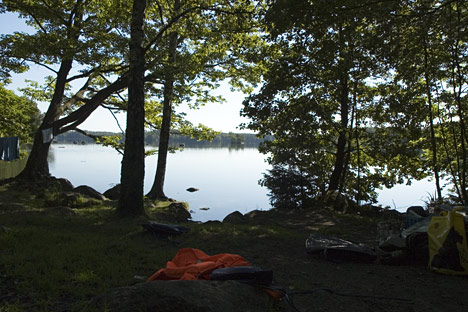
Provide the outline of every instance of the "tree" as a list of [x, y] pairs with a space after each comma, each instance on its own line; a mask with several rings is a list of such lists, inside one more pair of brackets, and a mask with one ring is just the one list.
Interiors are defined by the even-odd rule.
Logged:
[[[282, 176], [279, 171], [284, 170], [284, 175], [294, 175], [297, 181], [308, 180], [301, 192], [311, 197], [317, 197], [328, 191], [356, 191], [367, 196], [361, 199], [375, 198], [371, 191], [383, 181], [368, 170], [367, 184], [357, 185], [358, 176], [367, 172], [363, 169], [371, 159], [363, 157], [363, 136], [367, 135], [366, 130], [357, 128], [368, 118], [368, 110], [375, 98], [376, 89], [365, 82], [384, 71], [382, 63], [373, 57], [376, 43], [381, 40], [374, 30], [381, 16], [373, 12], [379, 7], [381, 15], [388, 10], [385, 3], [378, 3], [370, 8], [365, 2], [353, 3], [353, 8], [347, 3], [339, 1], [277, 1], [267, 10], [266, 23], [270, 34], [271, 46], [267, 61], [268, 71], [264, 78], [265, 83], [259, 93], [248, 97], [244, 104], [243, 114], [253, 119], [248, 128], [259, 131], [261, 135], [274, 135], [274, 140], [265, 144], [262, 151], [271, 153], [269, 160], [275, 170], [270, 173], [276, 176]], [[361, 153], [359, 161], [356, 156], [358, 149]], [[271, 179], [267, 176], [265, 181], [271, 184]]]
[[125, 149], [122, 162], [121, 179], [121, 188], [117, 211], [121, 216], [134, 216], [144, 214], [143, 199], [144, 163], [145, 154], [144, 141], [145, 99], [144, 80], [145, 66], [144, 31], [143, 27], [145, 16], [146, 0], [134, 0], [133, 4], [131, 24], [130, 53], [129, 98], [127, 113], [127, 127], [125, 143]]
[[[35, 2], [21, 1], [3, 1], [0, 5], [2, 11], [16, 12], [38, 31], [34, 34], [20, 33], [3, 36], [0, 41], [1, 53], [2, 77], [6, 79], [10, 71], [25, 71], [30, 63], [38, 64], [52, 71], [54, 77], [50, 76], [46, 86], [46, 92], [38, 92], [37, 88], [26, 90], [37, 99], [51, 101], [39, 130], [51, 129], [57, 135], [76, 128], [100, 105], [119, 103], [118, 107], [126, 110], [125, 97], [118, 94], [126, 89], [128, 82], [128, 48], [130, 7], [125, 3], [110, 1], [96, 2], [88, 0]], [[162, 65], [161, 61], [165, 59], [165, 50], [160, 48], [161, 38], [180, 20], [194, 18], [201, 15], [207, 21], [217, 12], [231, 14], [238, 9], [239, 2], [226, 0], [220, 1], [187, 1], [179, 14], [172, 16], [159, 16], [167, 2], [154, 3], [147, 9], [148, 15], [147, 37], [145, 41], [145, 51], [147, 59], [145, 81], [158, 84], [163, 80]], [[20, 177], [31, 179], [49, 175], [47, 158], [50, 142], [43, 142], [40, 130], [35, 139], [28, 163]], [[192, 85], [181, 94], [181, 99], [197, 95], [204, 102], [209, 102], [212, 98], [199, 86], [216, 85], [204, 79], [196, 80], [202, 68], [192, 65], [197, 63], [194, 58], [190, 63], [194, 70], [185, 73], [190, 79], [184, 80]], [[204, 44], [193, 39], [187, 49], [200, 48]], [[217, 64], [212, 64], [211, 72], [218, 72]], [[198, 60], [198, 64], [206, 64], [202, 55]], [[239, 80], [234, 79], [234, 84], [242, 85]], [[202, 33], [209, 28], [202, 28]], [[234, 69], [229, 74], [236, 73]]]
[[[10, 69], [17, 72], [27, 70], [30, 63], [39, 65], [50, 70], [54, 75], [49, 77], [46, 92], [37, 92], [33, 89], [27, 90], [38, 99], [51, 101], [35, 136], [32, 149], [25, 168], [18, 178], [35, 179], [49, 175], [47, 156], [51, 142], [42, 138], [42, 130], [50, 129], [57, 135], [75, 128], [80, 124], [100, 105], [113, 94], [122, 90], [127, 86], [126, 64], [120, 60], [125, 60], [126, 22], [125, 17], [126, 7], [112, 1], [100, 3], [86, 0], [35, 2], [21, 0], [19, 1], [3, 1], [0, 5], [3, 11], [15, 12], [25, 19], [27, 24], [35, 28], [38, 32], [31, 34], [17, 32], [11, 35], [5, 35], [0, 38], [2, 70], [3, 77], [7, 79]], [[70, 90], [70, 83], [81, 84], [74, 92]]]
[[[167, 156], [169, 145], [170, 128], [172, 119], [175, 76], [175, 68], [177, 53], [178, 40], [179, 36], [177, 31], [173, 30], [169, 35], [168, 52], [168, 63], [169, 67], [166, 71], [164, 79], [163, 94], [163, 110], [161, 128], [159, 141], [158, 156], [155, 178], [153, 185], [147, 196], [154, 199], [159, 199], [166, 200], [167, 198], [164, 192], [164, 183], [166, 171]], [[180, 14], [181, 5], [179, 0], [174, 1], [173, 9], [174, 15]]]
[[40, 117], [40, 112], [35, 102], [23, 97], [16, 95], [13, 91], [7, 90], [4, 86], [0, 84], [0, 111], [2, 112], [0, 116], [0, 137], [18, 136], [22, 142], [26, 143], [30, 142], [39, 124]]
[[[213, 1], [212, 5], [190, 15], [173, 25], [169, 34], [165, 36], [167, 44], [160, 49], [167, 51], [167, 61], [164, 65], [164, 74], [161, 81], [162, 87], [162, 103], [163, 109], [158, 154], [158, 161], [155, 179], [151, 189], [147, 196], [156, 199], [167, 199], [163, 189], [165, 175], [170, 133], [174, 126], [173, 113], [177, 105], [183, 101], [190, 101], [195, 108], [209, 102], [220, 102], [223, 98], [210, 96], [208, 92], [218, 86], [218, 81], [229, 78], [234, 86], [243, 90], [248, 90], [248, 84], [258, 82], [260, 76], [255, 68], [255, 64], [249, 60], [250, 50], [261, 45], [262, 41], [256, 40], [260, 36], [256, 33], [258, 20], [252, 18], [258, 9], [249, 3], [226, 1]], [[184, 133], [192, 135], [202, 136], [206, 139], [213, 139], [216, 134], [200, 124], [196, 130], [184, 123], [180, 129]], [[189, 6], [192, 1], [176, 1], [167, 8], [167, 16], [171, 18], [177, 16]], [[161, 15], [166, 14], [161, 7], [159, 13]]]
[[426, 128], [418, 142], [424, 163], [420, 165], [419, 170], [434, 176], [436, 191], [435, 199], [442, 200], [442, 183], [450, 176], [451, 183], [460, 203], [466, 202], [466, 157], [467, 153], [465, 124], [466, 120], [466, 106], [463, 102], [466, 95], [466, 76], [464, 56], [467, 50], [466, 33], [462, 30], [467, 18], [466, 4], [459, 1], [435, 1], [412, 1], [402, 2], [402, 8], [393, 23], [395, 31], [385, 31], [386, 35], [395, 49], [389, 61], [394, 71], [393, 83], [404, 87], [403, 91], [411, 96], [409, 101], [417, 107], [426, 107], [417, 114], [404, 113], [407, 118], [411, 118], [422, 129]]

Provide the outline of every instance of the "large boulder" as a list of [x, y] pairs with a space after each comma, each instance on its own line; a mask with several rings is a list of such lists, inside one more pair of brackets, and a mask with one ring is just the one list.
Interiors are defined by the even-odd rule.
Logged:
[[107, 198], [111, 199], [112, 200], [118, 200], [120, 196], [121, 185], [119, 184], [117, 184], [103, 193], [103, 195]]
[[331, 190], [333, 191], [327, 191], [325, 194], [322, 199], [325, 206], [332, 210], [333, 210], [339, 213], [347, 213], [349, 208], [350, 208], [350, 201], [346, 195], [341, 193], [340, 192], [336, 190]]
[[74, 187], [72, 183], [68, 180], [64, 178], [55, 178], [56, 183], [59, 185], [60, 185], [62, 191], [67, 192], [73, 191]]
[[153, 214], [156, 220], [166, 222], [170, 222], [175, 223], [188, 221], [191, 217], [191, 215], [188, 208], [188, 204], [183, 202], [173, 202], [166, 207], [162, 208], [158, 208]]
[[234, 211], [228, 215], [223, 219], [223, 223], [238, 224], [240, 224], [245, 222], [245, 218], [243, 214], [238, 211]]
[[262, 290], [249, 285], [231, 281], [151, 281], [153, 282], [140, 283], [133, 286], [112, 289], [104, 294], [97, 297], [90, 301], [85, 311], [95, 311], [124, 312], [143, 311], [172, 312], [176, 311], [181, 312], [217, 312], [221, 311], [226, 312], [231, 312], [244, 311], [242, 312], [268, 311], [270, 300], [267, 294]]
[[93, 198], [100, 200], [105, 200], [106, 198], [106, 197], [91, 187], [84, 185], [83, 185], [76, 187], [74, 190], [74, 192], [81, 194], [88, 197]]

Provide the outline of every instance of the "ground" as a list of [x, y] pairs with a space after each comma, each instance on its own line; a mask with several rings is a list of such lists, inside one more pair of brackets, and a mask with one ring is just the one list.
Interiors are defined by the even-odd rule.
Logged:
[[[187, 247], [198, 248], [209, 254], [226, 252], [239, 254], [257, 266], [273, 270], [274, 284], [288, 291], [295, 309], [283, 299], [273, 307], [273, 311], [468, 311], [468, 297], [465, 290], [468, 281], [466, 277], [439, 274], [431, 271], [424, 265], [410, 264], [403, 262], [398, 265], [387, 265], [379, 263], [333, 262], [306, 252], [305, 241], [311, 233], [318, 232], [376, 247], [377, 222], [391, 219], [398, 220], [402, 216], [388, 211], [361, 210], [346, 214], [334, 212], [319, 205], [303, 210], [277, 210], [252, 212], [247, 219], [238, 224], [215, 222], [182, 224], [191, 228], [190, 232], [174, 238], [165, 239], [155, 238], [141, 228], [142, 219], [130, 220], [118, 220], [113, 214], [115, 203], [91, 201], [92, 207], [86, 209], [87, 201], [82, 199], [75, 208], [56, 206], [53, 201], [60, 196], [54, 193], [44, 195], [33, 188], [20, 188], [16, 185], [2, 185], [0, 192], [0, 311], [79, 311], [86, 301], [107, 289], [142, 282], [174, 256], [178, 249]], [[305, 290], [308, 294], [297, 294]]]
[[[468, 311], [468, 300], [465, 289], [468, 282], [467, 277], [444, 275], [433, 272], [423, 265], [405, 264], [397, 265], [371, 264], [348, 262], [333, 262], [325, 260], [319, 256], [306, 254], [304, 243], [310, 233], [318, 229], [327, 233], [370, 245], [375, 245], [377, 223], [383, 218], [370, 218], [348, 215], [339, 215], [321, 208], [315, 211], [277, 211], [263, 217], [263, 222], [276, 222], [287, 228], [297, 231], [301, 239], [281, 242], [258, 238], [252, 240], [241, 249], [244, 255], [258, 261], [260, 266], [274, 269], [275, 283], [292, 291], [317, 290], [313, 293], [293, 296], [295, 305], [299, 311], [446, 311]], [[279, 311], [289, 311], [287, 303], [281, 303]], [[334, 294], [321, 289], [330, 290], [343, 295]]]

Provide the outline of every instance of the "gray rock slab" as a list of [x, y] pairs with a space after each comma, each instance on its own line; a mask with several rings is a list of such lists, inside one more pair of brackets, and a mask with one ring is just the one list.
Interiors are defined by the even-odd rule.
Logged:
[[85, 311], [108, 311], [131, 312], [135, 311], [182, 312], [186, 311], [189, 312], [236, 312], [241, 311], [246, 312], [267, 311], [271, 301], [267, 294], [262, 290], [249, 285], [240, 283], [233, 281], [153, 281], [149, 282], [141, 283], [131, 286], [112, 289], [90, 301]]

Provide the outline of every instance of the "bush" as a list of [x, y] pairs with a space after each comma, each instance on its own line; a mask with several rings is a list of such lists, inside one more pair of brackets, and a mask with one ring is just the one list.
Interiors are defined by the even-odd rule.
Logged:
[[314, 200], [316, 198], [321, 194], [321, 190], [313, 181], [309, 175], [291, 166], [274, 165], [272, 169], [266, 174], [264, 174], [264, 179], [260, 181], [262, 185], [270, 189], [269, 195], [272, 206], [279, 208], [304, 208], [310, 206]]

